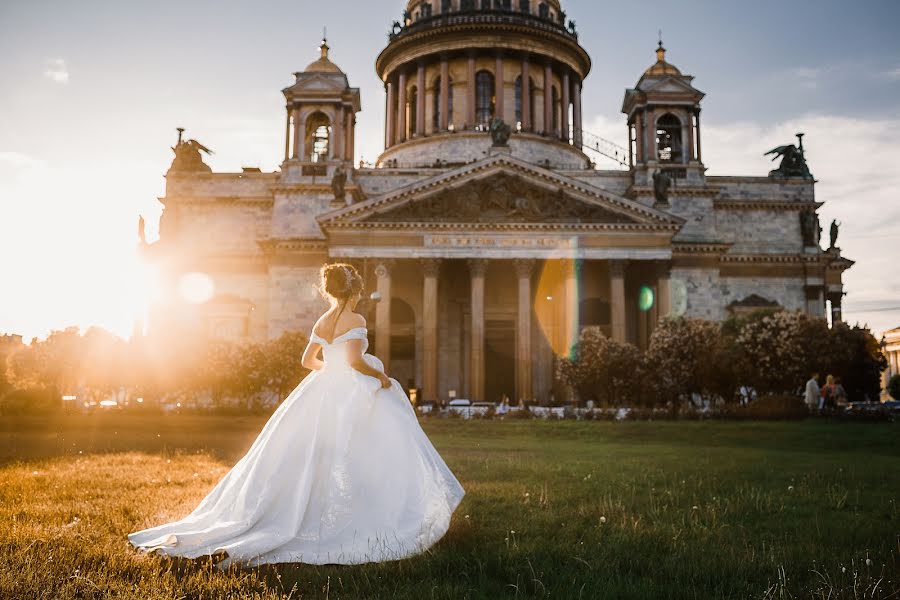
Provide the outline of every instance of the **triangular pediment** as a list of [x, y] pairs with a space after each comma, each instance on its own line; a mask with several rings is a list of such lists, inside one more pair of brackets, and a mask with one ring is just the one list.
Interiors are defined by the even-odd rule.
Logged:
[[705, 96], [705, 94], [695, 88], [688, 82], [681, 78], [674, 76], [667, 76], [655, 81], [651, 80], [643, 83], [639, 87], [642, 92], [649, 94], [659, 93], [672, 94], [682, 94], [687, 93], [693, 95]]
[[282, 91], [286, 94], [300, 94], [306, 92], [320, 92], [324, 91], [335, 92], [342, 92], [349, 89], [345, 76], [338, 74], [305, 73], [300, 75], [298, 82]]
[[656, 226], [676, 229], [682, 222], [667, 214], [626, 198], [509, 156], [501, 155], [487, 158], [341, 209], [319, 216], [319, 222], [323, 229], [340, 226], [419, 223], [426, 227], [461, 224], [533, 226], [543, 224], [562, 226], [604, 225], [620, 228]]

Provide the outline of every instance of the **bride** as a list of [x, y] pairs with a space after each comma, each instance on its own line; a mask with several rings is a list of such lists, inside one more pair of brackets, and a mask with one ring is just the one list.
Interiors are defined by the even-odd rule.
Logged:
[[466, 493], [420, 427], [411, 403], [398, 382], [384, 374], [382, 362], [367, 353], [366, 320], [354, 311], [363, 291], [363, 280], [350, 264], [332, 264], [322, 267], [320, 289], [332, 306], [315, 324], [301, 363], [311, 371], [277, 408], [249, 450], [186, 518], [127, 535], [137, 549], [188, 558], [227, 554], [216, 566], [222, 568], [234, 563], [251, 566], [267, 563], [354, 564], [402, 559], [426, 551], [447, 532], [452, 514]]

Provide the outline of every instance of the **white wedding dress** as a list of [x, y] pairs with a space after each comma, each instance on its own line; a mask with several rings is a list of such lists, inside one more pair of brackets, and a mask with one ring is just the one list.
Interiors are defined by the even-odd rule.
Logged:
[[[140, 549], [189, 559], [226, 552], [228, 557], [215, 565], [223, 569], [232, 563], [253, 566], [266, 563], [355, 564], [402, 559], [425, 551], [447, 533], [449, 520], [466, 492], [421, 429], [409, 399], [395, 379], [390, 388], [382, 388], [378, 379], [361, 374], [348, 364], [346, 344], [351, 339], [363, 340], [363, 352], [367, 347], [365, 327], [357, 327], [328, 342], [313, 333], [310, 340], [322, 345], [325, 367], [306, 376], [272, 415], [249, 450], [188, 516], [181, 520], [129, 534], [129, 541]], [[383, 371], [383, 364], [373, 355], [363, 354], [369, 364]]]

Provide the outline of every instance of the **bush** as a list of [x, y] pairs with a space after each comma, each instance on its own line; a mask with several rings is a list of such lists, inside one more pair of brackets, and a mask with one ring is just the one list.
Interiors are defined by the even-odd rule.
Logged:
[[732, 406], [721, 412], [724, 417], [769, 420], [799, 420], [805, 418], [809, 415], [808, 408], [802, 398], [789, 395], [779, 395], [772, 394], [763, 396], [745, 406]]
[[560, 380], [574, 389], [581, 400], [593, 399], [608, 404], [639, 401], [642, 397], [643, 373], [643, 357], [638, 347], [607, 338], [598, 328], [584, 328], [571, 354], [573, 358], [563, 358], [558, 362], [557, 374]]
[[733, 369], [730, 365], [721, 360], [725, 351], [720, 325], [714, 322], [693, 318], [679, 317], [662, 320], [652, 335], [647, 353], [647, 365], [660, 400], [678, 402], [695, 394], [706, 396], [717, 394], [733, 377], [722, 378], [722, 373], [730, 373]]
[[900, 374], [894, 374], [890, 379], [887, 386], [887, 392], [892, 398], [896, 400], [900, 400]]
[[0, 397], [0, 415], [5, 416], [32, 415], [42, 415], [54, 413], [61, 409], [62, 403], [60, 395], [51, 389], [32, 388], [24, 390], [14, 390]]

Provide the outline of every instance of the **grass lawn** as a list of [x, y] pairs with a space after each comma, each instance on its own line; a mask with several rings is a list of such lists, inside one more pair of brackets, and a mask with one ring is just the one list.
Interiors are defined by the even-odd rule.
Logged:
[[356, 566], [277, 565], [248, 570], [217, 571], [206, 561], [173, 560], [133, 552], [125, 537], [128, 532], [185, 516], [249, 446], [266, 419], [258, 417], [224, 417], [98, 415], [47, 419], [0, 418], [0, 598], [401, 598], [405, 599], [518, 598], [712, 599], [729, 598], [900, 598], [900, 429], [896, 424], [709, 422], [583, 422], [423, 420], [425, 430], [467, 491], [447, 535], [426, 554], [404, 561]]

